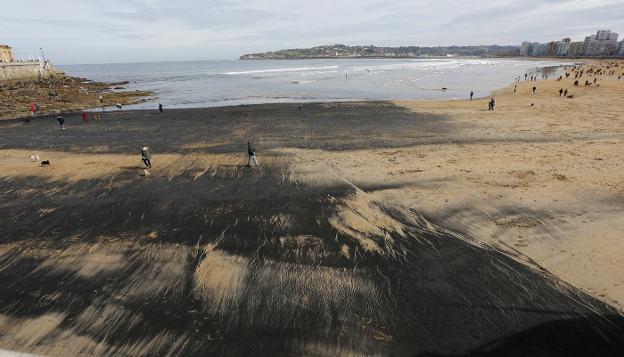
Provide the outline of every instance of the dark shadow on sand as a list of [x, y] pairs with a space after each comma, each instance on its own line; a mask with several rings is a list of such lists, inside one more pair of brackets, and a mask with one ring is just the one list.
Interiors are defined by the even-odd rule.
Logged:
[[[0, 257], [0, 313], [15, 319], [33, 318], [54, 312], [64, 315], [61, 327], [107, 345], [110, 353], [126, 353], [124, 347], [157, 338], [163, 331], [186, 342], [172, 352], [182, 355], [226, 354], [231, 355], [267, 354], [286, 355], [307, 353], [416, 355], [430, 352], [445, 355], [530, 355], [534, 352], [560, 356], [577, 349], [615, 355], [624, 348], [622, 320], [612, 308], [571, 287], [556, 281], [495, 251], [468, 244], [441, 227], [431, 227], [418, 211], [389, 207], [377, 201], [369, 205], [405, 225], [404, 234], [386, 229], [383, 239], [363, 231], [364, 236], [382, 243], [379, 252], [367, 251], [361, 241], [335, 229], [328, 220], [341, 208], [335, 203], [356, 193], [348, 184], [317, 187], [297, 185], [283, 179], [286, 168], [265, 166], [261, 172], [231, 168], [197, 178], [190, 172], [171, 179], [155, 176], [142, 180], [126, 180], [132, 172], [118, 176], [120, 184], [111, 189], [106, 179], [54, 182], [34, 177], [0, 180], [0, 233], [4, 244], [17, 243]], [[195, 294], [197, 269], [211, 253], [201, 248], [210, 245], [227, 260], [244, 261], [245, 273], [237, 299], [229, 305], [220, 306], [220, 300]], [[80, 244], [90, 247], [105, 246], [120, 250], [121, 267], [86, 277], [70, 264], [62, 266], [53, 261]], [[106, 320], [98, 325], [85, 317], [92, 314]], [[386, 185], [372, 185], [366, 189], [388, 189]], [[151, 352], [162, 355], [171, 351], [164, 349]], [[176, 272], [170, 276], [162, 275], [170, 268]], [[343, 254], [346, 245], [352, 257]]]
[[[620, 315], [590, 315], [582, 317], [559, 319], [542, 323], [525, 330], [485, 344], [465, 353], [440, 354], [436, 353], [420, 353], [415, 356], [443, 357], [448, 356], [503, 356], [518, 357], [541, 356], [621, 356], [624, 345], [624, 337], [618, 331], [624, 330], [624, 318]], [[600, 325], [607, 326], [613, 326], [613, 328], [605, 330], [595, 328]]]
[[462, 136], [462, 127], [443, 116], [425, 113], [417, 113], [389, 102], [368, 102], [364, 103], [313, 103], [305, 105], [305, 110], [299, 112], [296, 105], [276, 104], [215, 108], [169, 110], [159, 116], [150, 111], [130, 111], [104, 113], [101, 121], [91, 121], [88, 125], [82, 124], [79, 113], [66, 116], [66, 131], [59, 130], [58, 124], [52, 116], [33, 119], [30, 124], [18, 125], [13, 121], [0, 121], [0, 128], [4, 135], [0, 136], [0, 149], [19, 148], [31, 150], [58, 150], [62, 151], [133, 154], [144, 145], [149, 145], [154, 153], [182, 153], [205, 152], [218, 153], [245, 152], [247, 141], [253, 141], [260, 152], [280, 147], [332, 150], [348, 150], [446, 143], [470, 140]]

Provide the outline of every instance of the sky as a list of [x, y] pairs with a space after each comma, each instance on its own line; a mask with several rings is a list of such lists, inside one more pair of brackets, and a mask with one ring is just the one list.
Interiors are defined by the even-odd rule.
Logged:
[[624, 31], [624, 0], [472, 0], [468, 1], [432, 0], [396, 0], [390, 1], [368, 0], [76, 0], [19, 0], [0, 3], [0, 43], [10, 44], [18, 56], [38, 55], [43, 47], [45, 56], [57, 64], [66, 64], [234, 59], [245, 53], [332, 44], [394, 46], [406, 45], [427, 46], [447, 45], [518, 44], [525, 40], [546, 42], [568, 37], [578, 41], [600, 29], [610, 29], [619, 33]]

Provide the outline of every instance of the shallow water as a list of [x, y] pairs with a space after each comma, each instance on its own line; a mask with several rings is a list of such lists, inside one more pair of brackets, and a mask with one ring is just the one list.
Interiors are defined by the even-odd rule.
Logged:
[[[76, 65], [58, 66], [71, 75], [85, 77], [93, 80], [113, 82], [130, 81], [127, 89], [153, 91], [158, 99], [133, 106], [138, 109], [153, 108], [158, 100], [167, 108], [189, 108], [278, 102], [299, 102], [359, 100], [416, 99], [465, 99], [472, 90], [476, 97], [487, 96], [492, 90], [506, 86], [518, 76], [524, 77], [524, 73], [535, 73], [538, 68], [572, 63], [568, 62], [509, 59], [449, 59], [368, 59], [260, 61], [209, 61]], [[449, 88], [442, 92], [442, 87]]]

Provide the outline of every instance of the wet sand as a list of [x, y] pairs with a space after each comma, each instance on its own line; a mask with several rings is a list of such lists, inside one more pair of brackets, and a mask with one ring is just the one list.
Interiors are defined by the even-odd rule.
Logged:
[[[624, 82], [604, 78], [598, 87], [573, 89], [574, 99], [562, 99], [556, 92], [564, 82], [538, 81], [536, 97], [529, 94], [532, 84], [521, 82], [515, 95], [509, 87], [497, 92], [497, 110], [488, 113], [486, 100], [305, 104], [302, 111], [290, 104], [154, 112], [124, 111], [106, 113], [101, 121], [83, 125], [78, 115], [66, 117], [68, 130], [61, 132], [53, 118], [38, 118], [29, 124], [9, 120], [0, 123], [0, 278], [0, 348], [49, 355], [460, 355], [618, 355], [624, 346], [624, 319], [620, 313], [624, 280], [618, 233], [624, 225], [622, 214], [622, 119], [619, 106], [624, 92]], [[139, 149], [145, 144], [152, 148], [154, 168], [143, 177]], [[246, 141], [253, 141], [258, 151], [260, 168], [246, 168]], [[35, 152], [52, 166], [41, 167], [27, 157]]]

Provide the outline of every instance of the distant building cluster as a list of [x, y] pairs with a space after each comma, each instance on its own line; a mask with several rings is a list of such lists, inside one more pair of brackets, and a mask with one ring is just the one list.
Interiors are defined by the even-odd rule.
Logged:
[[527, 42], [522, 42], [520, 49], [520, 56], [544, 57], [548, 56], [553, 57], [624, 57], [624, 41], [618, 42], [618, 34], [609, 30], [599, 30], [596, 34], [585, 37], [585, 41], [572, 42], [570, 38], [565, 38], [559, 41], [555, 41], [547, 43]]
[[5, 63], [14, 62], [15, 60], [13, 53], [13, 51], [11, 47], [7, 45], [0, 44], [0, 63]]

